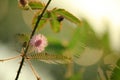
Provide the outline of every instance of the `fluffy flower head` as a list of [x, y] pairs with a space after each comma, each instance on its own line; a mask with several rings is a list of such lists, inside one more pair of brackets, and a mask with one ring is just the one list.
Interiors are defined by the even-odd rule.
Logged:
[[30, 45], [32, 46], [35, 51], [35, 52], [39, 52], [39, 53], [43, 51], [44, 51], [45, 48], [48, 44], [47, 40], [45, 36], [41, 34], [36, 34], [38, 35], [34, 35], [30, 41]]

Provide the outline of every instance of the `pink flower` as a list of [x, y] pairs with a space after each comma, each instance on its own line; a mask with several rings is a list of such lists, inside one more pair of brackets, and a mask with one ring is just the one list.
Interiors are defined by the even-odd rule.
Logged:
[[47, 40], [45, 36], [41, 34], [36, 34], [38, 35], [34, 35], [30, 41], [30, 45], [32, 46], [35, 51], [35, 52], [39, 52], [39, 53], [43, 51], [44, 51], [45, 48], [48, 44]]

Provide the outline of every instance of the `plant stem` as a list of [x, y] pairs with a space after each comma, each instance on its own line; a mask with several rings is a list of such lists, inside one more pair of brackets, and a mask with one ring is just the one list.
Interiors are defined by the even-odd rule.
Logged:
[[29, 48], [29, 44], [32, 37], [34, 35], [40, 21], [41, 21], [42, 17], [45, 12], [51, 1], [52, 0], [49, 0], [42, 12], [38, 17], [37, 21], [33, 30], [30, 36], [30, 38], [28, 42], [27, 46], [24, 51], [24, 53], [22, 57], [22, 59], [20, 65], [18, 69], [17, 76], [16, 74], [15, 80], [18, 80], [22, 67], [23, 66], [26, 55]]
[[2, 62], [15, 59], [21, 57], [21, 53], [20, 55], [13, 57], [5, 59], [0, 60], [0, 62]]
[[37, 72], [32, 65], [32, 64], [28, 59], [27, 61], [31, 69], [37, 80], [40, 80], [40, 78]]

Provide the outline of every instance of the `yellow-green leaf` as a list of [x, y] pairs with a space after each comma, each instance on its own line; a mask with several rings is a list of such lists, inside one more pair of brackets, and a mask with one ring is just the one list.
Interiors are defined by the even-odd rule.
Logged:
[[41, 9], [45, 6], [40, 2], [36, 1], [32, 1], [27, 4], [31, 7], [32, 10]]
[[59, 32], [60, 30], [60, 25], [61, 27], [59, 20], [58, 22], [56, 14], [54, 12], [50, 12], [50, 23], [53, 31], [55, 32]]
[[74, 15], [63, 9], [54, 9], [55, 13], [64, 17], [70, 21], [78, 25], [79, 26], [81, 26], [81, 21], [76, 17]]

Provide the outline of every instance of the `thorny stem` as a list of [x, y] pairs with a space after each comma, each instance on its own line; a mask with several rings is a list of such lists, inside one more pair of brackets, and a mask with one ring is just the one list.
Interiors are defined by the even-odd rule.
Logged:
[[15, 80], [18, 80], [22, 67], [23, 66], [26, 55], [29, 48], [29, 44], [32, 37], [34, 35], [39, 23], [41, 20], [44, 13], [49, 5], [51, 1], [52, 0], [49, 0], [42, 12], [38, 17], [37, 21], [33, 30], [30, 36], [30, 38], [28, 42], [27, 46], [24, 51], [24, 53], [22, 57], [22, 59], [20, 65], [18, 69], [17, 76], [16, 74]]
[[24, 49], [22, 49], [21, 52], [21, 54], [16, 56], [4, 59], [0, 59], [0, 62], [9, 61], [9, 60], [13, 60], [17, 58], [21, 58], [21, 56], [23, 56], [24, 51], [23, 53]]

